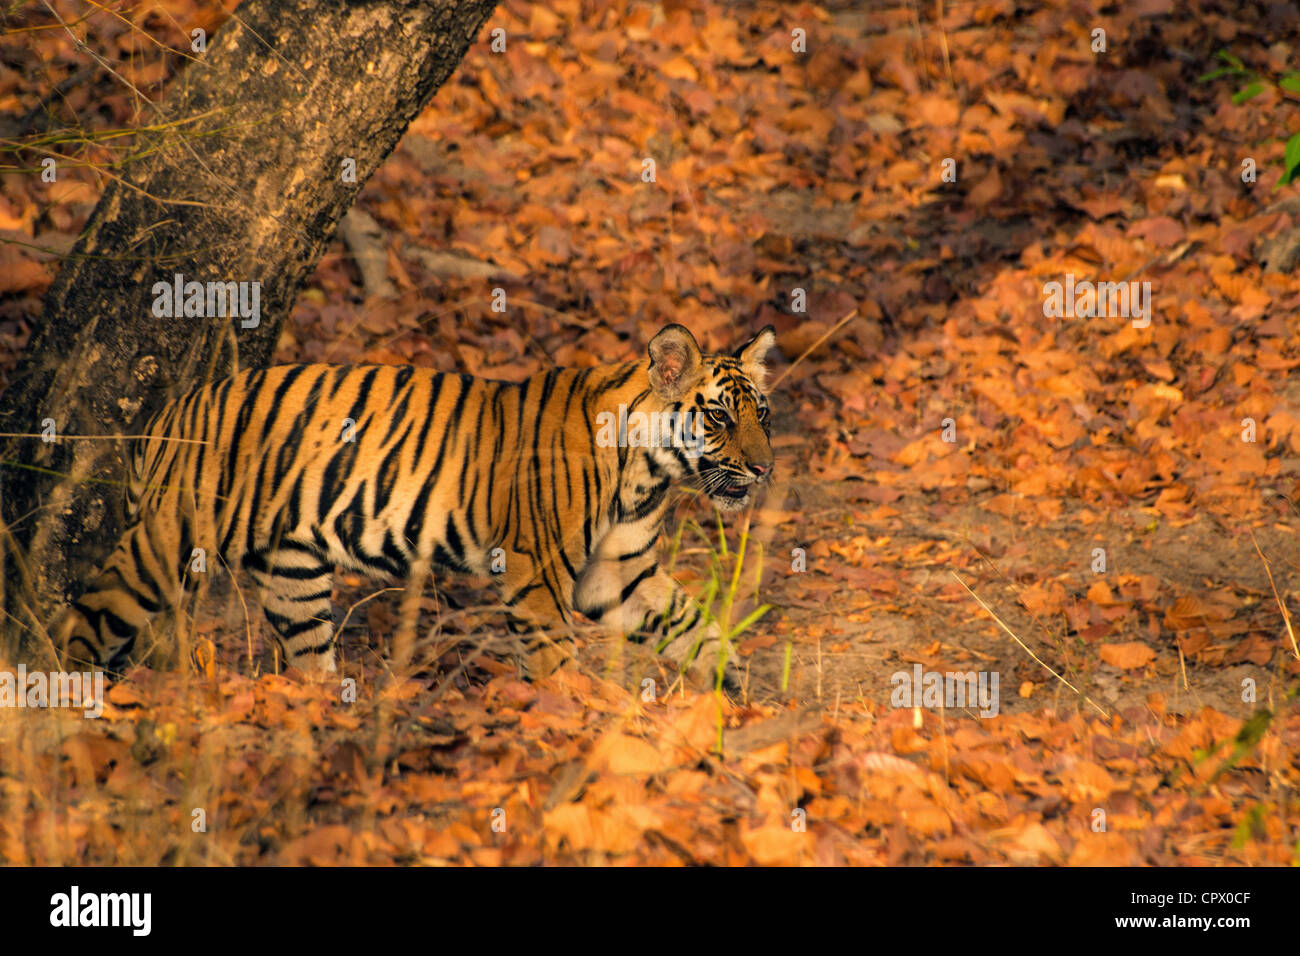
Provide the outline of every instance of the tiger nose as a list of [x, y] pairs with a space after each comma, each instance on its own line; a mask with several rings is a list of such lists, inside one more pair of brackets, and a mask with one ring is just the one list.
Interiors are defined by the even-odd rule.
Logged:
[[756, 463], [752, 462], [748, 464], [749, 470], [758, 478], [763, 478], [767, 476], [771, 473], [773, 467], [772, 463]]

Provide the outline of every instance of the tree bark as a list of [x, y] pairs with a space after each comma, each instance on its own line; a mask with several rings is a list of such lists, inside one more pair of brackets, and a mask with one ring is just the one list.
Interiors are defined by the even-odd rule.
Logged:
[[[153, 150], [110, 183], [47, 296], [42, 320], [0, 405], [0, 434], [39, 435], [49, 419], [60, 437], [133, 435], [156, 408], [193, 385], [269, 361], [283, 320], [357, 192], [461, 59], [495, 6], [495, 0], [372, 0], [355, 4], [314, 0], [247, 0], [222, 27], [204, 52], [173, 81], [150, 126]], [[4, 553], [4, 630], [11, 655], [49, 658], [44, 626], [60, 605], [73, 599], [121, 533], [128, 443], [122, 438], [0, 438], [0, 545]], [[259, 283], [260, 316], [163, 316], [155, 283], [174, 283], [177, 273], [186, 281]], [[348, 159], [356, 164], [352, 182], [344, 174]]]

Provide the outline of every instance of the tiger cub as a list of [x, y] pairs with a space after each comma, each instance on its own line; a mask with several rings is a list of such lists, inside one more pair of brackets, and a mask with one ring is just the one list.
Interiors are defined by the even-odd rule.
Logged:
[[[690, 330], [673, 323], [656, 334], [640, 362], [542, 372], [515, 384], [408, 367], [289, 365], [245, 372], [172, 401], [150, 420], [132, 453], [127, 529], [99, 573], [51, 629], [66, 661], [113, 669], [123, 663], [142, 627], [195, 583], [187, 570], [196, 547], [250, 573], [262, 593], [264, 610], [288, 662], [310, 672], [335, 670], [330, 584], [334, 565], [402, 579], [418, 555], [448, 570], [496, 575], [515, 631], [564, 628], [578, 612], [619, 634], [651, 641], [678, 666], [707, 675], [722, 651], [719, 630], [658, 565], [656, 545], [674, 481], [692, 481], [722, 510], [742, 509], [773, 474], [763, 359], [776, 340], [770, 325], [731, 355], [703, 353]], [[734, 686], [735, 668], [727, 662], [727, 683]]]

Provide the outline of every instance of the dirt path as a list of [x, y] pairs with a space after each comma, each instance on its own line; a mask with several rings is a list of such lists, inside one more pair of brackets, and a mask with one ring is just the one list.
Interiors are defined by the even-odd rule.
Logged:
[[[893, 673], [900, 671], [998, 671], [1003, 713], [1049, 708], [1060, 714], [1087, 706], [1045, 668], [1049, 667], [1111, 713], [1147, 706], [1151, 694], [1162, 695], [1165, 710], [1188, 714], [1208, 705], [1234, 716], [1246, 717], [1256, 705], [1242, 701], [1243, 679], [1254, 679], [1260, 702], [1284, 686], [1276, 667], [1289, 640], [1262, 561], [1247, 529], [1231, 529], [1203, 516], [1179, 528], [1132, 510], [1114, 514], [1090, 536], [1106, 551], [1107, 571], [1094, 573], [1092, 545], [1081, 547], [1077, 509], [1046, 525], [1032, 525], [981, 509], [978, 501], [957, 508], [923, 507], [868, 521], [850, 503], [866, 489], [861, 482], [806, 485], [798, 524], [803, 538], [812, 542], [807, 573], [774, 574], [763, 599], [782, 606], [784, 628], [795, 635], [787, 696], [804, 701], [859, 697], [888, 704]], [[1297, 546], [1294, 529], [1277, 527], [1256, 530], [1255, 539], [1279, 583], [1295, 579]], [[1166, 623], [1165, 609], [1209, 596], [1236, 604], [1227, 619]], [[753, 693], [761, 699], [781, 698], [781, 655], [757, 653], [752, 657]], [[1124, 670], [1100, 660], [1100, 645], [1141, 640], [1156, 652], [1147, 666]], [[1031, 613], [1035, 593], [1059, 586], [1067, 607], [1056, 613]], [[1089, 608], [1089, 589], [1103, 586], [1116, 593], [1113, 609]], [[1021, 648], [957, 582], [956, 574], [1026, 646]], [[1101, 609], [1094, 624], [1079, 619]], [[1119, 597], [1128, 590], [1138, 595], [1131, 603]], [[1197, 652], [1179, 656], [1180, 644]]]

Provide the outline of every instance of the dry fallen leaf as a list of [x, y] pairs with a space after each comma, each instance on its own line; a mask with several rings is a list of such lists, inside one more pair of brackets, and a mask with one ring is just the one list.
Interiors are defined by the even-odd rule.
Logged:
[[1137, 669], [1147, 666], [1155, 657], [1155, 652], [1148, 646], [1140, 642], [1127, 642], [1102, 644], [1099, 648], [1099, 653], [1103, 661], [1115, 667], [1123, 669]]

